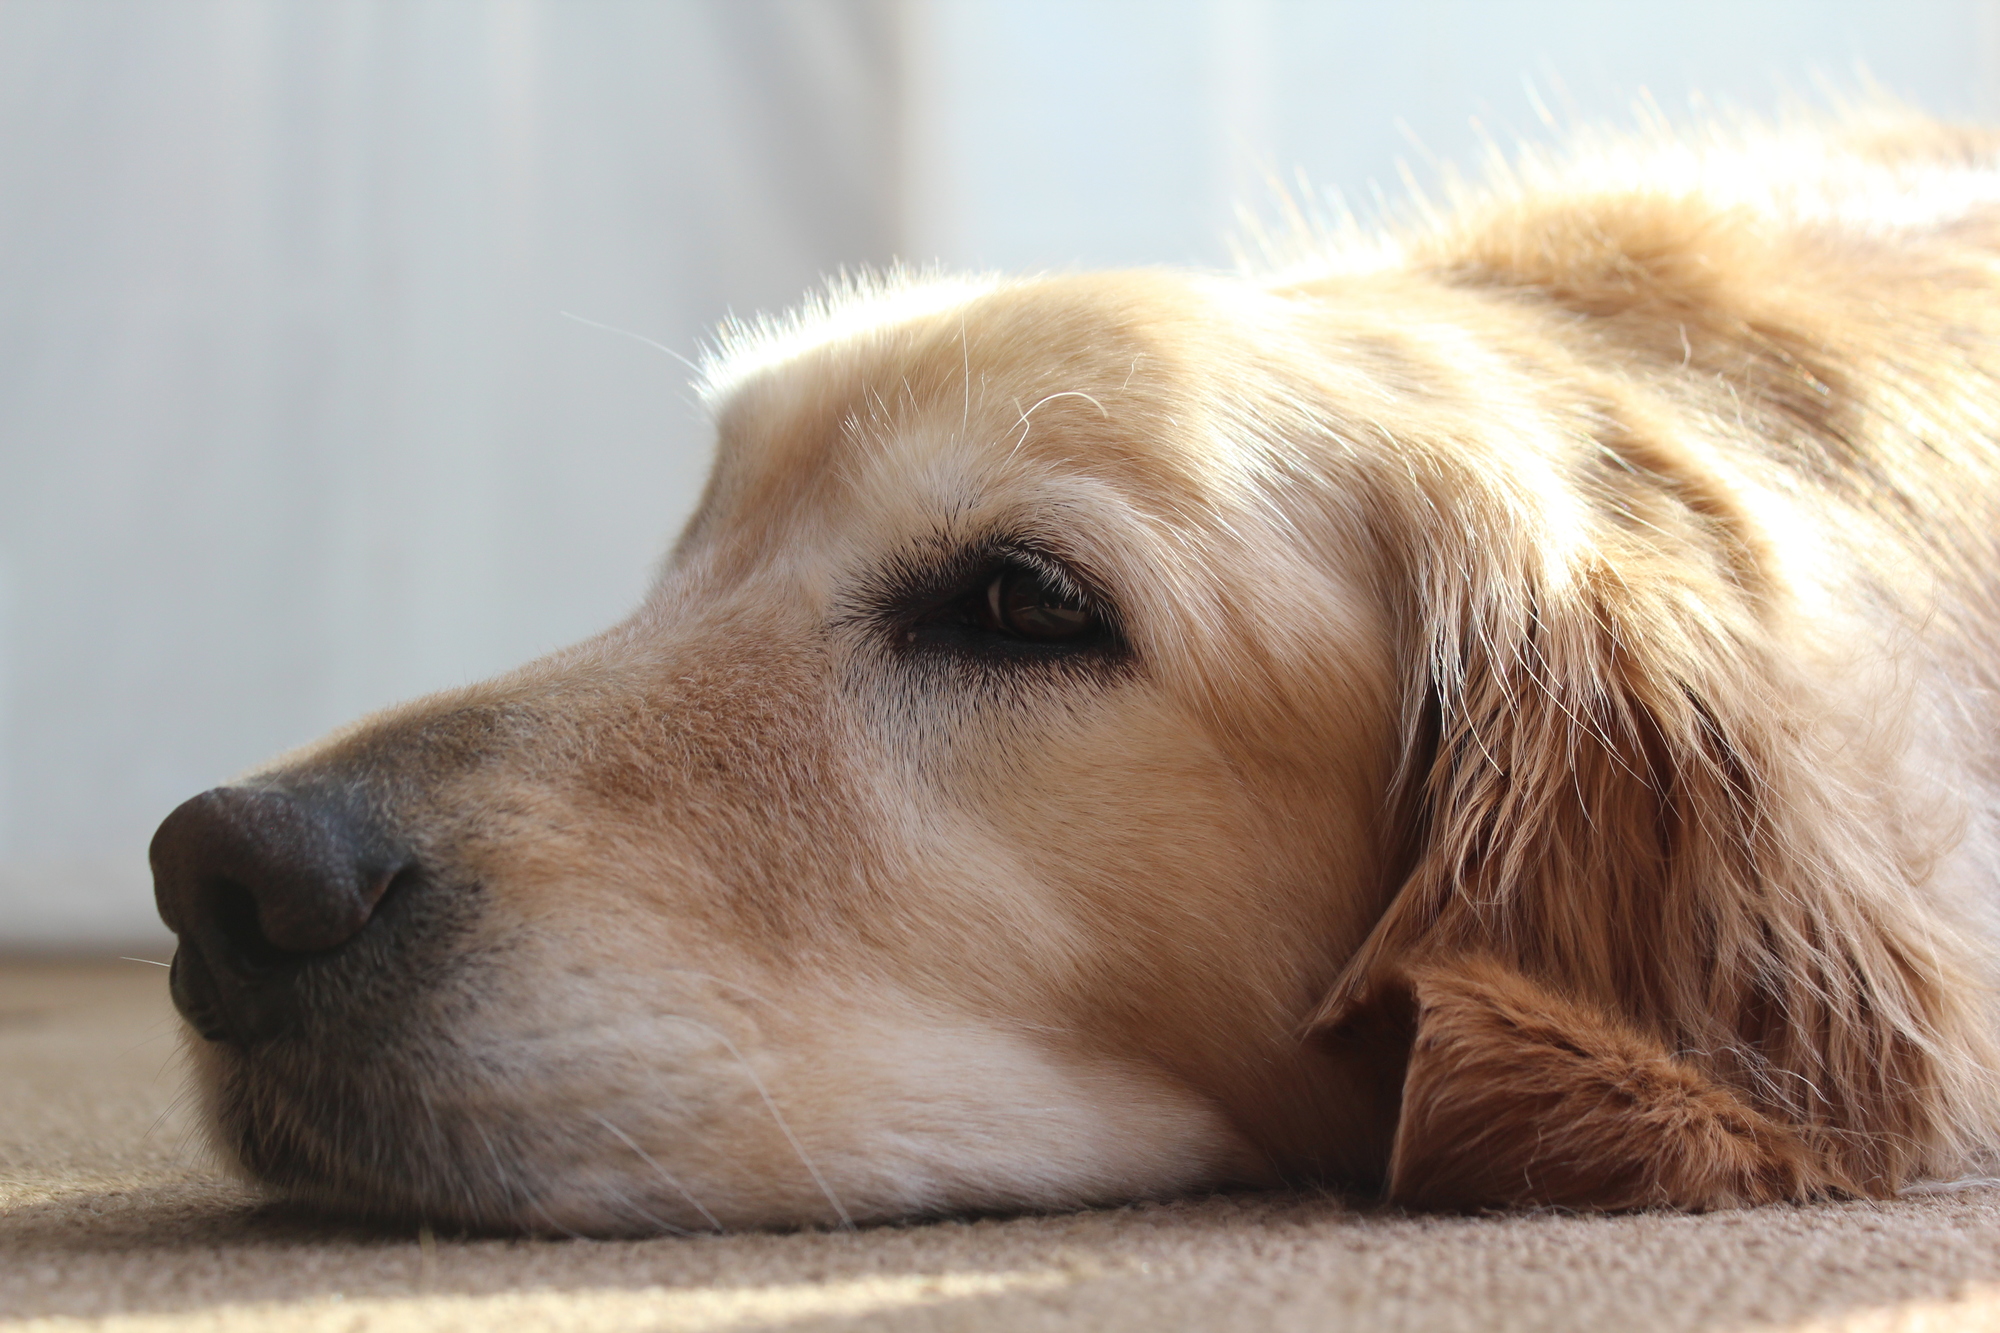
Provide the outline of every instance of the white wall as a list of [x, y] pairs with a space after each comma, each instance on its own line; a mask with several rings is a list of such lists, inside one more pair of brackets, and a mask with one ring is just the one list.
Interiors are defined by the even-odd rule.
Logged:
[[673, 358], [563, 312], [641, 333], [685, 354], [724, 312], [783, 305], [837, 264], [887, 260], [896, 245], [894, 34], [887, 5], [845, 0], [151, 0], [126, 3], [0, 3], [0, 577], [8, 591], [0, 637], [0, 939], [20, 943], [129, 939], [155, 930], [142, 855], [153, 824], [178, 801], [361, 710], [492, 672], [604, 625], [634, 601], [698, 485], [708, 446]]
[[1786, 88], [1808, 96], [1824, 81], [1853, 92], [1864, 69], [1883, 86], [1946, 117], [2000, 119], [2000, 5], [1993, 0], [929, 0], [921, 35], [934, 58], [919, 69], [914, 105], [926, 108], [913, 133], [910, 245], [958, 264], [1011, 270], [1150, 263], [1228, 264], [1237, 202], [1267, 203], [1273, 179], [1289, 190], [1339, 190], [1362, 216], [1374, 212], [1375, 192], [1402, 194], [1401, 163], [1428, 179], [1427, 157], [1475, 164], [1484, 140], [1547, 136], [1536, 102], [1559, 115], [1623, 119], [1644, 92], [1670, 112], [1686, 112], [1693, 93], [1750, 110], [1776, 108]]
[[1368, 210], [1372, 184], [1396, 193], [1398, 158], [1475, 156], [1475, 116], [1494, 134], [1542, 133], [1524, 80], [1588, 115], [1620, 114], [1642, 86], [1672, 109], [1695, 87], [1756, 108], [1823, 72], [1851, 86], [1857, 58], [1888, 86], [1951, 117], [2000, 113], [2000, 7], [1995, 0], [1402, 0], [129, 0], [0, 0], [0, 945], [108, 946], [154, 931], [142, 853], [153, 824], [180, 799], [368, 707], [484, 675], [609, 622], [633, 601], [693, 495], [708, 449], [677, 362], [637, 342], [563, 317], [566, 310], [693, 353], [699, 332], [725, 312], [784, 306], [829, 269], [891, 256], [1008, 268], [1227, 261], [1232, 201], [1298, 169]]

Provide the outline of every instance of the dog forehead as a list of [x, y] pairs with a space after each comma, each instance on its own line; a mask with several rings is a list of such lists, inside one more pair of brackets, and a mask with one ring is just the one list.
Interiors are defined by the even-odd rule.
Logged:
[[718, 454], [703, 517], [727, 510], [735, 522], [799, 524], [802, 506], [824, 515], [852, 503], [872, 504], [887, 489], [905, 497], [965, 503], [975, 491], [1014, 476], [1083, 476], [1126, 492], [1134, 501], [1180, 507], [1211, 491], [1231, 465], [1210, 436], [1206, 344], [1215, 340], [1212, 297], [1200, 279], [1144, 272], [1059, 278], [952, 290], [953, 299], [907, 316], [908, 297], [888, 302], [886, 319], [851, 311], [818, 333], [787, 326], [772, 334], [776, 347], [748, 349], [749, 368], [710, 374], [718, 431]]

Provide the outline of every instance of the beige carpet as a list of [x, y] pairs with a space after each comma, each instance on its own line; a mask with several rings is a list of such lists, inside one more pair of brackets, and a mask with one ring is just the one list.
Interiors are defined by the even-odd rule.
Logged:
[[618, 1242], [464, 1240], [367, 1233], [270, 1206], [223, 1180], [190, 1136], [162, 970], [140, 964], [0, 964], [0, 1330], [234, 1330], [808, 1330], [1537, 1329], [1627, 1333], [1658, 1329], [2000, 1330], [2000, 1187], [1963, 1187], [1887, 1204], [1765, 1210], [1707, 1216], [1431, 1218], [1377, 1211], [1333, 1196], [1242, 1196], [1084, 1214], [826, 1233]]

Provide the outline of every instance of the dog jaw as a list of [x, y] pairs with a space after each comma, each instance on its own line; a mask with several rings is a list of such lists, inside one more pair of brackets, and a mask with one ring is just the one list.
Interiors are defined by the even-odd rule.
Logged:
[[337, 1211], [491, 1231], [607, 1236], [797, 1225], [845, 1225], [951, 1213], [1059, 1209], [1179, 1193], [1224, 1182], [1271, 1179], [1258, 1154], [1204, 1098], [1138, 1062], [1055, 1053], [1031, 1034], [874, 991], [833, 1007], [824, 993], [806, 997], [815, 1017], [795, 1023], [800, 1009], [698, 976], [665, 972], [622, 980], [530, 978], [538, 999], [532, 1016], [498, 1005], [436, 1037], [415, 1031], [411, 1051], [392, 1066], [303, 1072], [265, 1055], [252, 1066], [195, 1043], [215, 1144], [251, 1178]]

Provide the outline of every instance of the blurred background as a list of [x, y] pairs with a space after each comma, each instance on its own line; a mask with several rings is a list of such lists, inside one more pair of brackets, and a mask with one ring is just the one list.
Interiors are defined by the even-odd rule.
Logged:
[[1339, 191], [1364, 216], [1443, 160], [1475, 161], [1484, 138], [1547, 137], [1538, 105], [1584, 119], [1625, 118], [1642, 92], [1676, 114], [1695, 96], [1753, 111], [1862, 76], [1943, 117], [2000, 119], [2000, 0], [326, 0], [0, 0], [0, 949], [95, 951], [159, 947], [143, 853], [154, 824], [180, 800], [368, 708], [487, 675], [610, 623], [634, 603], [696, 493], [710, 445], [680, 362], [721, 317], [782, 308], [836, 269], [893, 261], [1014, 269], [1150, 264], [1228, 266], [1238, 200], [1260, 206], [1273, 180]]

